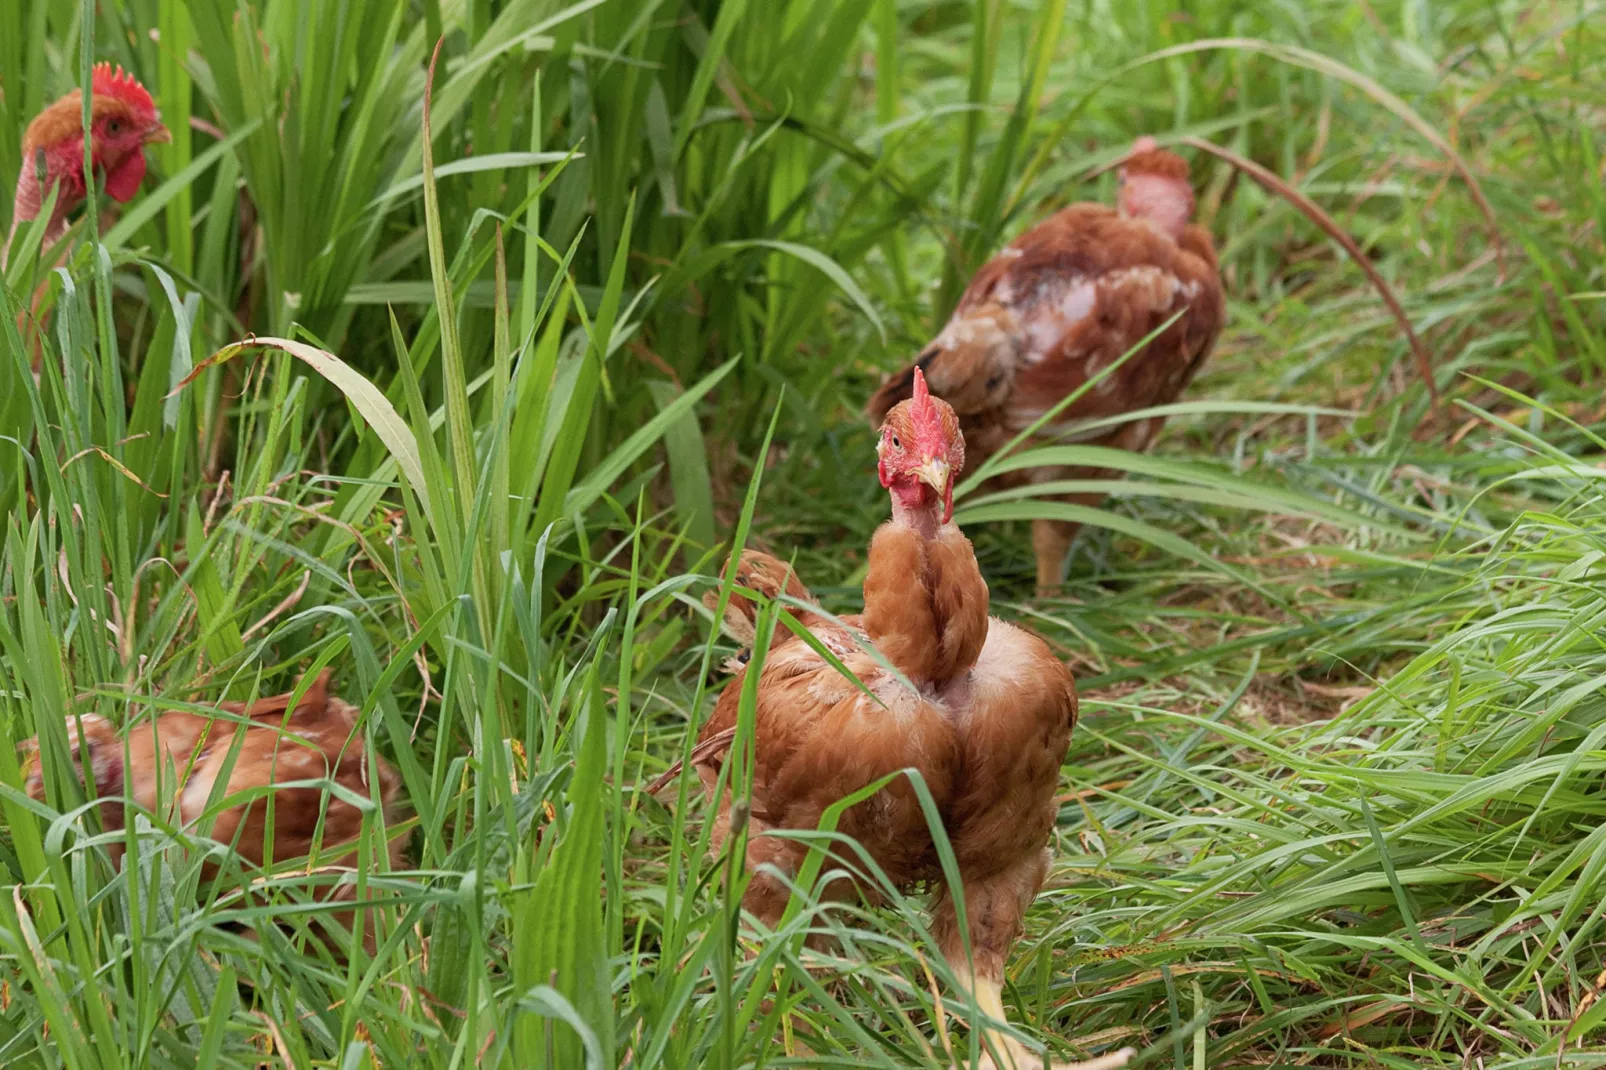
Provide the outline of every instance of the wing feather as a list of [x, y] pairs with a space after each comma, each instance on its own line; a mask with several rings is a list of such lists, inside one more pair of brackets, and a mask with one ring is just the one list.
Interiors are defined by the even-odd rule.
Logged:
[[913, 364], [890, 377], [872, 399], [868, 411], [876, 419], [909, 393], [914, 366], [921, 366], [934, 392], [950, 402], [962, 416], [968, 446], [974, 446], [977, 461], [1115, 361], [1179, 310], [1187, 314], [1063, 413], [1066, 422], [1163, 403], [1176, 397], [1202, 365], [1223, 325], [1225, 307], [1215, 251], [1207, 230], [1192, 224], [1178, 242], [1144, 222], [1123, 217], [1104, 205], [1077, 203], [1025, 232], [978, 271], [946, 326]]

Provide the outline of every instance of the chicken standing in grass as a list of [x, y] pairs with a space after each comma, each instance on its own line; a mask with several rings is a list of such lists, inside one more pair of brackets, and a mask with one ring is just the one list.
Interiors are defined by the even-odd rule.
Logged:
[[[962, 879], [961, 888], [948, 889], [918, 796], [908, 778], [897, 776], [875, 795], [844, 812], [838, 828], [855, 839], [900, 888], [928, 881], [936, 887], [933, 930], [941, 950], [988, 1020], [983, 1035], [992, 1067], [1038, 1068], [1045, 1062], [998, 1028], [1005, 1018], [1001, 997], [1004, 963], [1048, 871], [1059, 774], [1077, 711], [1072, 676], [1039, 637], [989, 616], [989, 595], [968, 539], [951, 523], [953, 482], [964, 461], [965, 446], [953, 408], [929, 395], [917, 369], [911, 399], [891, 408], [878, 443], [880, 483], [890, 492], [893, 518], [871, 540], [861, 629], [879, 658], [848, 639], [842, 626], [819, 619], [807, 625], [864, 685], [846, 678], [808, 643], [792, 638], [772, 647], [762, 665], [754, 719], [753, 784], [745, 865], [751, 875], [743, 905], [768, 926], [779, 921], [790, 893], [787, 882], [761, 865], [795, 877], [808, 850], [799, 841], [766, 835], [773, 830], [815, 828], [828, 805], [907, 767], [918, 769], [940, 808]], [[729, 749], [709, 747], [734, 727], [746, 666], [722, 692], [692, 759], [706, 788], [713, 793]], [[728, 792], [713, 821], [716, 850], [731, 834]], [[829, 897], [876, 896], [869, 888], [848, 889], [838, 882], [824, 891]], [[960, 931], [954, 895], [963, 895], [968, 931]], [[1120, 1066], [1124, 1052], [1093, 1065]], [[839, 861], [853, 870], [861, 868], [845, 851]]]
[[[36, 219], [53, 188], [60, 188], [44, 231], [42, 249], [52, 247], [68, 229], [68, 217], [86, 198], [81, 92], [77, 87], [44, 109], [29, 125], [22, 140], [23, 165], [16, 185], [10, 233], [0, 254], [0, 268], [7, 262], [12, 244], [24, 225]], [[126, 204], [136, 194], [146, 174], [145, 145], [172, 140], [147, 89], [131, 75], [104, 62], [94, 67], [91, 88], [91, 150], [94, 171], [104, 193], [115, 201]]]
[[[400, 780], [392, 766], [368, 750], [357, 717], [358, 709], [327, 693], [328, 671], [315, 678], [293, 710], [289, 704], [295, 692], [264, 698], [253, 704], [221, 702], [215, 715], [174, 710], [135, 725], [125, 735], [99, 715], [82, 716], [66, 718], [66, 734], [74, 777], [86, 766], [94, 780], [103, 829], [114, 831], [124, 828], [125, 799], [139, 809], [164, 818], [164, 800], [173, 800], [175, 825], [191, 830], [208, 813], [214, 814], [208, 837], [227, 846], [252, 866], [271, 867], [277, 861], [310, 856], [316, 846], [323, 864], [348, 868], [355, 864], [364, 813], [356, 806], [314, 782], [331, 781], [363, 798], [372, 798], [371, 775], [382, 805], [389, 811], [399, 794]], [[46, 785], [35, 739], [23, 744], [30, 756], [25, 788], [31, 798], [44, 800]], [[119, 838], [106, 844], [114, 866], [121, 863], [125, 843]], [[350, 900], [356, 888], [349, 883], [336, 886], [329, 899]], [[400, 839], [388, 848], [393, 866], [400, 864]], [[219, 809], [220, 802], [244, 795], [243, 801]]]
[[[1069, 441], [1142, 452], [1155, 440], [1164, 418], [1153, 417], [1077, 434], [1077, 423], [1170, 403], [1188, 385], [1211, 351], [1224, 322], [1225, 304], [1214, 245], [1207, 230], [1190, 222], [1195, 207], [1186, 161], [1141, 137], [1121, 166], [1119, 208], [1089, 203], [1072, 204], [1021, 235], [977, 272], [942, 331], [911, 365], [888, 378], [866, 407], [873, 421], [880, 422], [895, 404], [911, 395], [914, 370], [923, 370], [932, 391], [957, 410], [973, 464], [987, 459], [1180, 311], [1177, 321], [1042, 427], [1026, 445]], [[1077, 525], [1062, 519], [1039, 519], [1032, 525], [1038, 587], [1045, 592], [1061, 583], [1066, 554]], [[1004, 487], [1112, 477], [1111, 471], [1094, 467], [1053, 466], [1007, 472], [995, 482]], [[1058, 496], [1076, 504], [1096, 505], [1104, 494], [1072, 491]]]

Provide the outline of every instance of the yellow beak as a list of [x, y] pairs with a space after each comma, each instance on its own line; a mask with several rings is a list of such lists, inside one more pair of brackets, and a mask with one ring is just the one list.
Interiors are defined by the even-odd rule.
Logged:
[[171, 131], [159, 121], [154, 123], [148, 128], [144, 140], [146, 144], [165, 143], [170, 143], [172, 139]]
[[917, 477], [935, 490], [940, 497], [946, 493], [951, 472], [951, 466], [945, 461], [939, 458], [929, 458], [913, 471]]

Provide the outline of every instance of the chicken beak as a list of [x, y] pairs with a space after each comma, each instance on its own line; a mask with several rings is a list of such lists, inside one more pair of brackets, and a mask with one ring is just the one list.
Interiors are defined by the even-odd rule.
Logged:
[[916, 477], [936, 491], [940, 495], [946, 491], [951, 469], [950, 465], [944, 459], [932, 457], [928, 459], [913, 470]]
[[952, 505], [951, 466], [947, 461], [933, 456], [914, 469], [914, 475], [933, 489], [943, 501], [944, 505], [943, 523], [947, 523], [952, 517]]
[[144, 140], [147, 144], [170, 143], [172, 139], [171, 131], [160, 121], [156, 121], [147, 129]]

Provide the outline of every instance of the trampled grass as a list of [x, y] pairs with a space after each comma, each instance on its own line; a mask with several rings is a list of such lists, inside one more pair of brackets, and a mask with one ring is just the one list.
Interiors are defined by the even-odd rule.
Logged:
[[[833, 609], [854, 609], [864, 546], [884, 509], [859, 408], [879, 374], [927, 339], [987, 252], [1060, 203], [1111, 196], [1110, 178], [1087, 178], [1138, 134], [1204, 137], [1260, 162], [1320, 204], [1367, 252], [1433, 353], [1442, 406], [1434, 411], [1403, 336], [1361, 271], [1300, 214], [1218, 161], [1193, 155], [1202, 213], [1220, 240], [1232, 306], [1229, 333], [1152, 456], [1130, 458], [1102, 517], [1079, 538], [1065, 596], [1033, 601], [1026, 519], [1045, 503], [969, 495], [961, 506], [1000, 611], [1044, 633], [1077, 672], [1085, 709], [1066, 767], [1055, 871], [1011, 965], [1010, 1012], [1060, 1058], [1132, 1043], [1146, 1066], [1606, 1066], [1606, 753], [1603, 435], [1602, 9], [1589, 3], [1226, 3], [562, 0], [16, 0], [0, 9], [0, 179], [13, 180], [27, 118], [107, 57], [150, 84], [176, 137], [98, 245], [86, 220], [63, 272], [13, 255], [0, 337], [0, 497], [7, 511], [0, 592], [0, 1064], [23, 1066], [934, 1066], [970, 1042], [912, 900], [859, 916], [801, 907], [780, 933], [753, 941], [736, 926], [737, 873], [705, 858], [700, 803], [638, 790], [682, 752], [713, 698], [722, 647], [700, 602], [732, 541], [783, 551]], [[309, 931], [321, 909], [307, 863], [240, 881], [202, 879], [202, 830], [144, 814], [117, 873], [65, 760], [64, 714], [97, 713], [124, 724], [176, 704], [273, 693], [326, 664], [406, 783], [405, 834], [409, 869], [367, 878], [395, 900], [376, 955], [333, 956]], [[49, 803], [23, 795], [14, 743], [43, 732]], [[844, 929], [850, 953], [826, 963], [801, 946], [809, 925]], [[44, 282], [46, 330], [15, 319]], [[441, 35], [426, 129], [425, 78]]]

